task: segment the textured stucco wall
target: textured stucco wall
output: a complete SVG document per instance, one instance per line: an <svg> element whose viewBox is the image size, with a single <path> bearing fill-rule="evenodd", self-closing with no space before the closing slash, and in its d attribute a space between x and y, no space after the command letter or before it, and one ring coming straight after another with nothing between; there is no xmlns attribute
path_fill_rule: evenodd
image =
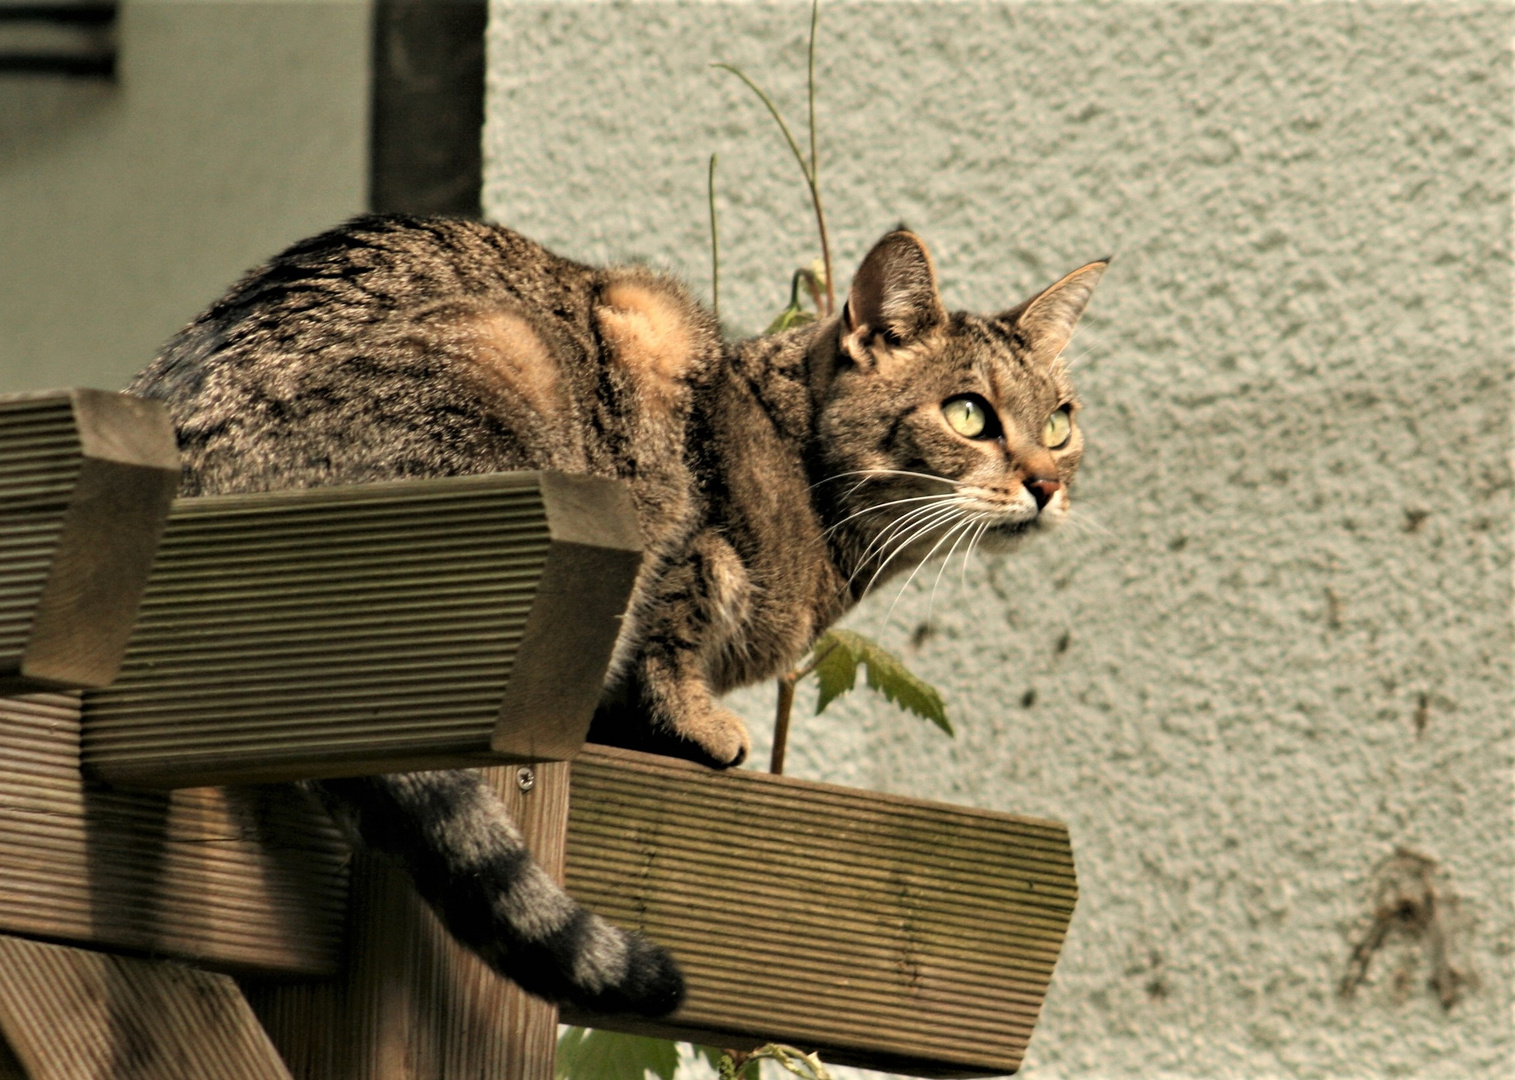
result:
<svg viewBox="0 0 1515 1080"><path fill-rule="evenodd" d="M901 647L945 692L962 733L955 742L863 695L799 729L790 757L795 774L1060 818L1072 825L1083 896L1024 1075L1035 1077L1473 1077L1510 1075L1512 1065L1510 431L1511 9L1509 5L831 3L823 11L820 64L823 177L843 276L878 233L902 218L932 242L950 304L995 309L1094 256L1117 254L1075 347L1090 448L1079 491L1080 523L1017 557L949 569L931 607L931 574L906 592L888 619L892 587L849 621ZM653 259L706 288L705 157L719 150L727 325L751 333L781 304L789 270L813 254L802 189L762 108L709 60L742 63L802 122L805 7L792 3L494 3L485 199L491 214L577 257ZM1437 858L1456 954L1480 982L1449 1014L1429 995L1420 951L1384 952L1355 1001L1335 997L1351 944L1366 928L1375 870L1401 844ZM772 692L737 695L764 742Z"/></svg>
<svg viewBox="0 0 1515 1080"><path fill-rule="evenodd" d="M248 268L291 242L363 209L366 197L368 14L367 0L122 0L119 19L119 78L114 82L33 75L0 75L0 392L72 385L117 388L151 359L160 345Z"/></svg>

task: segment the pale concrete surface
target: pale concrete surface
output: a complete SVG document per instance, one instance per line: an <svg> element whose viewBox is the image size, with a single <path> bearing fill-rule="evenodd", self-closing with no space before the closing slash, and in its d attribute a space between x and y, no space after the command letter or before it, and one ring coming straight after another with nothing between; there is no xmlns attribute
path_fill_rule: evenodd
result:
<svg viewBox="0 0 1515 1080"><path fill-rule="evenodd" d="M822 172L843 279L874 237L902 218L933 243L949 303L996 309L1094 256L1117 254L1075 347L1091 447L1078 493L1081 524L1015 557L949 568L930 607L931 575L922 575L886 620L895 586L850 621L896 646L945 692L961 732L956 742L864 695L800 726L790 755L794 774L1068 820L1080 861L1083 895L1025 1077L1504 1077L1512 1072L1510 417L1510 5L830 3L821 16ZM798 175L759 104L711 59L743 63L802 125L805 6L794 4L495 3L485 203L492 214L567 253L594 259L647 256L707 289L705 158L719 150L727 325L750 333L781 305L790 268L814 254ZM1479 981L1449 1013L1430 995L1424 947L1386 948L1354 1001L1335 994L1353 943L1368 929L1375 871L1399 844L1437 858L1455 956ZM766 687L737 697L764 742L772 696Z"/></svg>
<svg viewBox="0 0 1515 1080"><path fill-rule="evenodd" d="M120 73L116 83L29 75L0 75L0 391L71 385L117 388L152 358L162 343L246 270L288 244L362 210L366 200L368 5L360 0L123 0L119 15Z"/></svg>

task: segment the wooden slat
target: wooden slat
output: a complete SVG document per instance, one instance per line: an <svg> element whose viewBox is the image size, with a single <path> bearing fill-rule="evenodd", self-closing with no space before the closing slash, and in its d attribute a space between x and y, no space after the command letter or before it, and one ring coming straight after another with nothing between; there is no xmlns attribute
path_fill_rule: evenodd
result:
<svg viewBox="0 0 1515 1080"><path fill-rule="evenodd" d="M166 793L119 790L81 779L79 768L79 705L77 695L43 694L0 700L0 931L189 959L231 970L259 970L311 975L333 973L340 963L346 894L346 846L323 811L292 788L192 789Z"/></svg>
<svg viewBox="0 0 1515 1080"><path fill-rule="evenodd" d="M336 982L297 985L244 982L249 998L297 1080L474 1080L488 1076L514 1080L552 1080L558 1010L506 983L449 938L400 873L373 859L359 858L353 886L352 965ZM488 771L541 865L561 880L568 797L567 763L535 765L531 791L521 792L515 766Z"/></svg>
<svg viewBox="0 0 1515 1080"><path fill-rule="evenodd" d="M67 390L0 396L0 694L105 686L118 670L179 475L177 452L168 416L159 403L102 391Z"/></svg>
<svg viewBox="0 0 1515 1080"><path fill-rule="evenodd" d="M120 676L113 685L86 698L84 765L90 776L136 786L173 787L349 775L506 761L567 758L582 744L640 561L640 541L628 493L619 482L552 473L513 473L181 500L174 504Z"/></svg>
<svg viewBox="0 0 1515 1080"><path fill-rule="evenodd" d="M844 789L751 772L716 772L692 764L592 746L574 760L567 862L567 887L580 901L621 925L638 928L673 951L688 977L689 998L674 1018L659 1022L572 1016L570 1021L739 1048L776 1040L820 1051L825 1060L924 1076L975 1076L1011 1073L1020 1065L1075 905L1077 888L1067 829L1058 823Z"/></svg>
<svg viewBox="0 0 1515 1080"><path fill-rule="evenodd" d="M138 960L0 935L0 1028L15 1060L30 1080L289 1080L289 1074L232 979L171 962Z"/></svg>

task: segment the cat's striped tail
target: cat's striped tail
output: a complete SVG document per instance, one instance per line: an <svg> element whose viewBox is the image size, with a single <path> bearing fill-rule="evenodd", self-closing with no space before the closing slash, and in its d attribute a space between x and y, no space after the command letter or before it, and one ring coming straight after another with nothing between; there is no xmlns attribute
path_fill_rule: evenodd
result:
<svg viewBox="0 0 1515 1080"><path fill-rule="evenodd" d="M534 862L502 802L477 773L451 770L310 782L310 786L367 846L396 858L410 873L418 890L453 936L502 974L535 996L598 1013L636 1013L648 1016L665 1016L679 1005L684 995L683 977L666 951L636 934L617 929L578 905Z"/></svg>

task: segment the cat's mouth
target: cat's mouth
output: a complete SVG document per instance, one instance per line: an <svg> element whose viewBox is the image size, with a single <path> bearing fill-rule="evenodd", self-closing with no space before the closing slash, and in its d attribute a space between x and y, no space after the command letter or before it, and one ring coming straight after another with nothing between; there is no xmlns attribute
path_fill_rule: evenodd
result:
<svg viewBox="0 0 1515 1080"><path fill-rule="evenodd" d="M966 513L989 520L991 529L1013 528L1022 530L1034 527L1046 517L1060 517L1065 512L1066 494L1060 489L1041 503L1024 487L1012 491L990 488L959 488L958 495Z"/></svg>
<svg viewBox="0 0 1515 1080"><path fill-rule="evenodd" d="M1040 506L1034 496L1023 489L1015 494L1000 492L986 493L980 496L983 505L979 512L990 515L990 524L983 530L982 543L986 550L1004 550L1033 535L1057 528L1067 518L1069 503L1065 490L1058 490Z"/></svg>

